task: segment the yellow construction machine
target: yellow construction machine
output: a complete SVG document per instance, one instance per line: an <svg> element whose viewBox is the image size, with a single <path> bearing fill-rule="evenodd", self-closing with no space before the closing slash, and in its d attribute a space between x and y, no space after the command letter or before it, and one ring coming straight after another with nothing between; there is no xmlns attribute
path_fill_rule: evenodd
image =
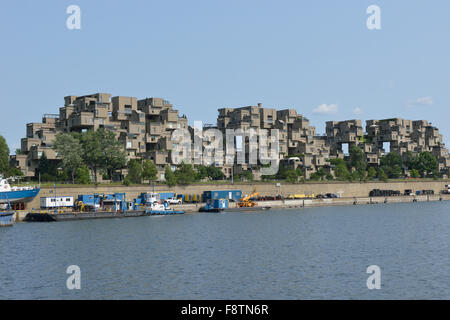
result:
<svg viewBox="0 0 450 320"><path fill-rule="evenodd" d="M254 201L250 199L257 196L259 196L259 193L255 192L254 193L250 195L240 199L240 202L237 203L237 206L240 207L254 207L258 204Z"/></svg>

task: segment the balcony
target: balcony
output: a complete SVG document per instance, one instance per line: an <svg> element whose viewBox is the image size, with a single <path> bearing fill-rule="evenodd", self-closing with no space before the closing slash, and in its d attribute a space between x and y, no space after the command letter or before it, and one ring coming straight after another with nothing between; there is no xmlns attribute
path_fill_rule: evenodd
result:
<svg viewBox="0 0 450 320"><path fill-rule="evenodd" d="M146 143L157 143L159 139L158 140L158 136L150 135L151 134L146 134Z"/></svg>

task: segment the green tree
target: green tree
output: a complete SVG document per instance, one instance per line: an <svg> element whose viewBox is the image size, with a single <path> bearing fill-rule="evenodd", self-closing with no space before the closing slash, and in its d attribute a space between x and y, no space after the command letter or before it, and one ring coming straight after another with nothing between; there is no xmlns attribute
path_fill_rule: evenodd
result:
<svg viewBox="0 0 450 320"><path fill-rule="evenodd" d="M374 167L370 166L367 171L367 175L368 179L374 179L376 177L377 173Z"/></svg>
<svg viewBox="0 0 450 320"><path fill-rule="evenodd" d="M116 138L116 134L112 131L101 128L95 132L100 136L100 139L102 151L102 159L101 157L102 168L107 172L109 177L111 178L115 170L120 169L125 167L127 161L125 152L123 144Z"/></svg>
<svg viewBox="0 0 450 320"><path fill-rule="evenodd" d="M362 180L361 175L359 171L356 170L354 171L350 174L349 179L351 181Z"/></svg>
<svg viewBox="0 0 450 320"><path fill-rule="evenodd" d="M176 182L181 185L188 185L195 181L196 173L192 165L184 162L182 162L178 167L175 172L174 175L175 173Z"/></svg>
<svg viewBox="0 0 450 320"><path fill-rule="evenodd" d="M208 177L208 171L206 166L202 165L197 165L196 168L197 171L195 180L198 181L200 181Z"/></svg>
<svg viewBox="0 0 450 320"><path fill-rule="evenodd" d="M381 168L382 168L389 178L398 178L402 176L402 169L403 163L402 158L399 154L394 152L390 152L390 153L380 159Z"/></svg>
<svg viewBox="0 0 450 320"><path fill-rule="evenodd" d="M388 177L387 175L382 168L379 168L378 171L378 178L382 181L386 182L388 181Z"/></svg>
<svg viewBox="0 0 450 320"><path fill-rule="evenodd" d="M83 149L83 159L86 166L92 171L94 175L94 180L97 184L97 174L102 167L103 166L102 149L100 138L98 134L93 130L89 130L89 131L82 133L80 137L81 142Z"/></svg>
<svg viewBox="0 0 450 320"><path fill-rule="evenodd" d="M157 175L158 171L156 166L153 161L146 159L148 160L144 160L142 167L142 178L145 180L154 181L157 179Z"/></svg>
<svg viewBox="0 0 450 320"><path fill-rule="evenodd" d="M251 170L249 169L250 170L246 170L242 172L241 172L238 178L238 180L242 180L243 179L247 181L253 181L253 174Z"/></svg>
<svg viewBox="0 0 450 320"><path fill-rule="evenodd" d="M222 180L224 179L224 175L223 171L219 168L218 168L213 165L211 165L206 168L206 169L208 177L212 180Z"/></svg>
<svg viewBox="0 0 450 320"><path fill-rule="evenodd" d="M410 170L414 169L416 166L417 157L415 156L414 155L411 151L407 151L405 155L404 154L405 158L404 163L407 169Z"/></svg>
<svg viewBox="0 0 450 320"><path fill-rule="evenodd" d="M365 154L362 149L355 145L353 145L350 149L349 154L350 152L350 160L351 166L355 168L357 173L357 177L355 173L354 177L362 181L365 177L366 170L367 164Z"/></svg>
<svg viewBox="0 0 450 320"><path fill-rule="evenodd" d="M303 171L301 167L297 167L295 170L298 176L299 177L303 177L304 179L305 173L304 169Z"/></svg>
<svg viewBox="0 0 450 320"><path fill-rule="evenodd" d="M142 164L138 161L134 159L131 159L128 164L128 173L127 177L130 181L131 183L140 184L142 179L143 170L142 168Z"/></svg>
<svg viewBox="0 0 450 320"><path fill-rule="evenodd" d="M131 184L131 182L128 176L126 176L123 181L123 185L128 186L132 185Z"/></svg>
<svg viewBox="0 0 450 320"><path fill-rule="evenodd" d="M168 186L175 186L177 182L174 172L171 169L169 165L166 165L165 168L165 179Z"/></svg>
<svg viewBox="0 0 450 320"><path fill-rule="evenodd" d="M10 168L7 172L6 176L9 177L22 177L24 176L23 172L19 169L15 167L11 167L13 168Z"/></svg>
<svg viewBox="0 0 450 320"><path fill-rule="evenodd" d="M324 168L322 168L322 167L318 169L317 173L320 179L320 180L324 180L324 179L327 175L327 173Z"/></svg>
<svg viewBox="0 0 450 320"><path fill-rule="evenodd" d="M87 166L83 165L76 169L75 180L78 184L89 184L91 181L90 172Z"/></svg>
<svg viewBox="0 0 450 320"><path fill-rule="evenodd" d="M349 179L350 174L346 164L344 160L339 158L333 158L335 159L330 159L330 162L333 166L334 164L334 174L336 178L336 179L344 181Z"/></svg>
<svg viewBox="0 0 450 320"><path fill-rule="evenodd" d="M10 150L3 136L0 135L0 174L6 174L10 167L9 162Z"/></svg>
<svg viewBox="0 0 450 320"><path fill-rule="evenodd" d="M83 155L84 163L93 171L96 184L97 182L97 174L102 170L107 172L108 177L111 177L114 170L125 167L126 161L126 157L123 146L119 140L117 140L115 133L109 130L101 128L96 131L90 130L81 134L80 138L83 149Z"/></svg>
<svg viewBox="0 0 450 320"><path fill-rule="evenodd" d="M39 159L38 166L38 171L40 175L41 180L45 182L46 181L55 181L56 179L57 173L57 169L56 164L48 159L45 152L44 151Z"/></svg>
<svg viewBox="0 0 450 320"><path fill-rule="evenodd" d="M435 156L429 152L425 151L426 152L421 152L417 157L415 165L415 169L417 169L422 177L432 174L438 169L438 163Z"/></svg>
<svg viewBox="0 0 450 320"><path fill-rule="evenodd" d="M420 175L419 171L416 169L412 169L411 172L411 177L414 178L418 178Z"/></svg>
<svg viewBox="0 0 450 320"><path fill-rule="evenodd" d="M67 171L70 175L73 183L75 182L75 177L77 170L83 163L82 155L83 151L80 141L73 135L67 133L57 134L53 147L53 148L58 155L62 160L61 165L63 169Z"/></svg>
<svg viewBox="0 0 450 320"><path fill-rule="evenodd" d="M294 183L298 182L298 174L296 170L290 169L286 169L283 174L284 178L287 182Z"/></svg>
<svg viewBox="0 0 450 320"><path fill-rule="evenodd" d="M319 173L317 172L315 172L310 175L310 180L315 181L319 181L320 179L321 178Z"/></svg>

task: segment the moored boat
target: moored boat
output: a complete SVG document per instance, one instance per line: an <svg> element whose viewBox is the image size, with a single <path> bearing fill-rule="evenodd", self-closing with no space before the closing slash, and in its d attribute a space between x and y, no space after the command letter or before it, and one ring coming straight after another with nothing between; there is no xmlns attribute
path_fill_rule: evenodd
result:
<svg viewBox="0 0 450 320"><path fill-rule="evenodd" d="M4 212L0 212L0 227L7 226L12 226L14 223L14 216L15 212L13 211L6 211Z"/></svg>
<svg viewBox="0 0 450 320"><path fill-rule="evenodd" d="M146 206L145 213L147 215L165 215L180 214L184 214L184 211L180 210L174 210L170 207L168 203L166 201L163 205L159 202L153 202Z"/></svg>
<svg viewBox="0 0 450 320"><path fill-rule="evenodd" d="M8 203L25 202L31 201L33 199L39 194L40 188L36 187L11 187L7 179L5 179L0 175L0 205L4 205Z"/></svg>

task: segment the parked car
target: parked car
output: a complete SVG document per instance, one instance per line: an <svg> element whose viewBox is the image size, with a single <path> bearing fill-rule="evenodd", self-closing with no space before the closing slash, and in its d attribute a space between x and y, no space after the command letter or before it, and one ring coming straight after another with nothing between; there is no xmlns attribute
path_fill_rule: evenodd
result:
<svg viewBox="0 0 450 320"><path fill-rule="evenodd" d="M331 193L328 193L326 194L328 198L339 198L339 195Z"/></svg>
<svg viewBox="0 0 450 320"><path fill-rule="evenodd" d="M168 198L163 201L166 202L169 204L180 204L182 203L181 199L177 199L173 197L169 198Z"/></svg>
<svg viewBox="0 0 450 320"><path fill-rule="evenodd" d="M406 196L410 196L414 195L414 193L412 189L405 189L404 194Z"/></svg>

